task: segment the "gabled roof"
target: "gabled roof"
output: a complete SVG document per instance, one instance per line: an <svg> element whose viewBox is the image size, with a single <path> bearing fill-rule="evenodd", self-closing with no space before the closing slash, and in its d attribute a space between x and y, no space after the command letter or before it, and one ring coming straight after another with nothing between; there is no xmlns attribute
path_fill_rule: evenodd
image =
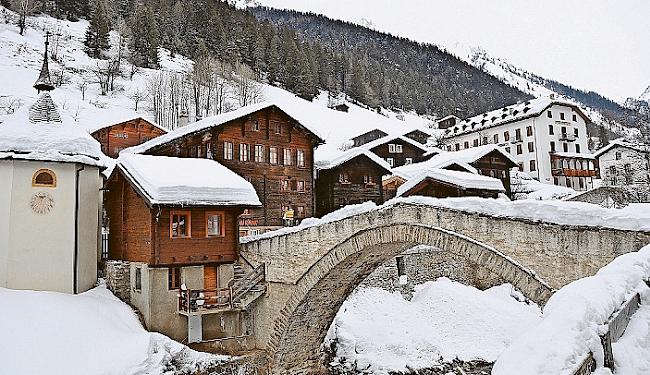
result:
<svg viewBox="0 0 650 375"><path fill-rule="evenodd" d="M122 151L122 153L143 153L160 146L165 145L182 137L198 133L210 128L217 127L265 109L273 107L277 108L302 126L306 130L314 136L318 143L324 143L323 138L312 128L293 117L289 111L271 102L262 102L239 108L236 110L218 115L205 118L201 120L173 130L166 134L155 138L140 145L128 148Z"/></svg>
<svg viewBox="0 0 650 375"><path fill-rule="evenodd" d="M383 137L389 134L380 129L374 129L361 134L356 136L352 138L352 140L356 140L357 139L362 138L367 135L374 133L380 133L382 138Z"/></svg>
<svg viewBox="0 0 650 375"><path fill-rule="evenodd" d="M117 160L117 167L148 203L150 205L212 206L260 206L261 203L251 183L247 181L218 162L208 159L182 158L133 154L122 154Z"/></svg>
<svg viewBox="0 0 650 375"><path fill-rule="evenodd" d="M595 152L593 156L597 158L603 154L616 147L622 147L631 149L637 151L646 153L650 153L650 145L638 144L628 142L623 139L616 139L600 149Z"/></svg>
<svg viewBox="0 0 650 375"><path fill-rule="evenodd" d="M366 157L386 172L386 174L391 174L391 168L389 164L381 158L372 152L367 150L360 147L356 147L341 153L342 154L335 158L328 161L320 161L316 163L316 168L319 170L325 170L335 168L345 163L358 157Z"/></svg>
<svg viewBox="0 0 650 375"><path fill-rule="evenodd" d="M456 164L468 169L476 170L470 164L474 163L486 155L492 152L497 152L505 157L505 159L510 161L512 167L516 166L517 162L510 154L506 152L500 147L494 144L490 144L457 151L446 152L442 152L428 160L418 163L393 168L393 173L408 177L412 177L418 174L420 171L432 168L446 168L451 165Z"/></svg>
<svg viewBox="0 0 650 375"><path fill-rule="evenodd" d="M376 147L396 140L400 140L405 142L425 152L430 150L424 145L416 141L402 135L388 135L383 137L367 143L356 147L363 148L367 150L371 150L371 149Z"/></svg>
<svg viewBox="0 0 650 375"><path fill-rule="evenodd" d="M492 177L471 173L435 168L431 168L423 171L415 177L411 178L404 184L398 188L396 196L398 197L406 194L422 182L428 180L437 181L464 189L477 189L501 192L505 192L504 186L500 180Z"/></svg>
<svg viewBox="0 0 650 375"><path fill-rule="evenodd" d="M578 105L567 101L544 97L535 99L494 110L468 118L447 129L446 137L453 137L458 135L472 133L481 130L533 117L537 117L543 114L545 110L553 105L557 105L570 107L588 123L591 121Z"/></svg>
<svg viewBox="0 0 650 375"><path fill-rule="evenodd" d="M92 134L100 130L120 125L132 121L136 121L138 120L143 121L157 129L161 130L164 133L168 133L168 130L153 122L146 119L142 117L132 117L134 118L123 119L125 120L115 123L96 123L91 126L87 126L86 128L89 133Z"/></svg>

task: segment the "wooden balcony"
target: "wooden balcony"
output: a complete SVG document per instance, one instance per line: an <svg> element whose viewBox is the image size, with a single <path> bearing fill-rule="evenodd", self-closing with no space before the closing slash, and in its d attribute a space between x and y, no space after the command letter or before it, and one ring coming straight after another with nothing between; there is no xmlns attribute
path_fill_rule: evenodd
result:
<svg viewBox="0 0 650 375"><path fill-rule="evenodd" d="M584 170L580 169L560 168L556 168L552 169L552 176L578 177L598 177L598 170Z"/></svg>
<svg viewBox="0 0 650 375"><path fill-rule="evenodd" d="M182 315L202 315L220 312L233 309L232 287L227 288L213 289L181 289L179 294L178 307L178 313Z"/></svg>

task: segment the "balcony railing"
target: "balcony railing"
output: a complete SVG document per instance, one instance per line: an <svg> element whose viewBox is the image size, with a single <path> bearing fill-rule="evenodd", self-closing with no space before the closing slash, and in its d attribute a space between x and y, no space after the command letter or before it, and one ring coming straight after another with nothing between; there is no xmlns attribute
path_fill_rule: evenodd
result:
<svg viewBox="0 0 650 375"><path fill-rule="evenodd" d="M585 170L581 169L561 168L552 168L552 175L555 176L578 177L598 177L598 170Z"/></svg>
<svg viewBox="0 0 650 375"><path fill-rule="evenodd" d="M564 141L571 142L575 141L576 139L575 135L571 133L564 133L560 135L560 141Z"/></svg>
<svg viewBox="0 0 650 375"><path fill-rule="evenodd" d="M179 295L179 301L178 310L180 314L194 315L198 315L217 312L233 308L233 301L232 297L233 293L232 288L208 289L187 289L181 287Z"/></svg>

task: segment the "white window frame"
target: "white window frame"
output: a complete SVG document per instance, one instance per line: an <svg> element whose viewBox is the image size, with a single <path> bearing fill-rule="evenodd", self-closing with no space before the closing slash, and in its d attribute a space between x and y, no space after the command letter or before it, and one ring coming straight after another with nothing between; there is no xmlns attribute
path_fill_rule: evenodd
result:
<svg viewBox="0 0 650 375"><path fill-rule="evenodd" d="M250 147L249 145L244 143L240 143L239 146L239 160L243 162L249 161L250 159Z"/></svg>
<svg viewBox="0 0 650 375"><path fill-rule="evenodd" d="M224 141L224 147L223 156L224 160L233 160L234 154L233 156L234 150L234 145L232 142Z"/></svg>

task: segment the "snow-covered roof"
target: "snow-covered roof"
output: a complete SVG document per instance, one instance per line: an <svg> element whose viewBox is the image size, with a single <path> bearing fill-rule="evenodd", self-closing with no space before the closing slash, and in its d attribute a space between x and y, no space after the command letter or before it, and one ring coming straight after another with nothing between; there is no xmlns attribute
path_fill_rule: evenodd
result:
<svg viewBox="0 0 650 375"><path fill-rule="evenodd" d="M616 147L623 147L632 149L637 151L646 153L650 153L650 145L646 145L628 142L623 139L617 139L612 141L607 145L603 147L596 151L593 155L595 157L599 157L603 154Z"/></svg>
<svg viewBox="0 0 650 375"><path fill-rule="evenodd" d="M500 180L492 177L466 172L455 171L437 168L432 168L423 171L418 175L410 179L398 188L396 196L398 197L405 194L422 182L428 179L438 181L465 189L476 189L505 192L505 188Z"/></svg>
<svg viewBox="0 0 650 375"><path fill-rule="evenodd" d="M216 116L212 116L176 129L137 146L134 146L121 151L124 153L143 153L153 148L166 144L184 136L199 132L214 127L222 125L234 120L244 117L261 110L275 106L298 122L310 132L314 134L318 139L320 143L324 142L323 138L319 135L317 131L299 120L291 114L291 110L286 110L286 107L282 107L272 102L262 102L250 105L225 113Z"/></svg>
<svg viewBox="0 0 650 375"><path fill-rule="evenodd" d="M389 135L382 137L362 145L356 147L367 149L365 150L371 150L371 149L384 144L398 140L403 141L425 152L429 150L426 146L416 141L402 135Z"/></svg>
<svg viewBox="0 0 650 375"><path fill-rule="evenodd" d="M413 177L423 170L434 168L442 169L454 164L459 165L473 172L477 170L470 165L491 152L495 151L503 155L506 159L511 161L513 166L518 164L512 156L497 145L493 144L489 144L457 151L441 152L430 159L425 161L393 168L393 173L401 176L407 178Z"/></svg>
<svg viewBox="0 0 650 375"><path fill-rule="evenodd" d="M251 183L217 162L209 159L181 158L133 154L121 154L117 160L117 167L151 205L214 206L260 206L261 203Z"/></svg>
<svg viewBox="0 0 650 375"><path fill-rule="evenodd" d="M87 124L83 122L79 123L91 134L100 130L125 123L131 121L141 120L166 133L169 131L152 121L144 117L140 116L133 117L128 115L130 114L119 113L116 118L105 121L100 122L96 121Z"/></svg>
<svg viewBox="0 0 650 375"><path fill-rule="evenodd" d="M567 152L555 152L554 155L561 157L570 158L589 159L593 159L595 158L594 154L587 153Z"/></svg>
<svg viewBox="0 0 650 375"><path fill-rule="evenodd" d="M438 123L446 120L452 118L454 118L458 120L462 120L460 118L454 115L448 115L444 117L437 120L435 121L438 122Z"/></svg>
<svg viewBox="0 0 650 375"><path fill-rule="evenodd" d="M539 117L549 107L553 105L559 105L573 108L586 122L590 122L589 118L580 108L577 104L562 100L554 99L547 97L542 97L494 110L468 118L447 129L446 136L451 137L474 132L485 129L533 117Z"/></svg>
<svg viewBox="0 0 650 375"><path fill-rule="evenodd" d="M385 173L390 173L391 169L390 165L385 161L372 152L360 147L357 147L343 152L337 157L328 161L320 161L316 163L316 168L320 170L331 169L339 166L348 161L360 156L364 156L368 158L373 162L382 168L387 172Z"/></svg>
<svg viewBox="0 0 650 375"><path fill-rule="evenodd" d="M60 114L49 93L46 92L40 95L35 103L30 106L24 106L8 117L0 125L0 159L16 159L79 163L104 168L106 156L102 153L100 144L83 129L74 123L72 118Z"/></svg>

